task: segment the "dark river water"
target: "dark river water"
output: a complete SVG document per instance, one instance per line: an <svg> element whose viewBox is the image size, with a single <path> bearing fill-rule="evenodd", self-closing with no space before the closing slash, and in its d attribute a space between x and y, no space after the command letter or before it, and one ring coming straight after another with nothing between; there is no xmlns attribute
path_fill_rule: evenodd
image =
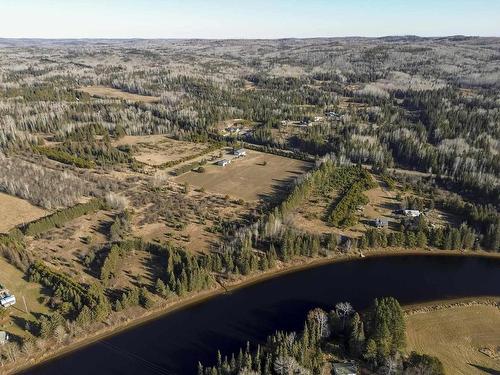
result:
<svg viewBox="0 0 500 375"><path fill-rule="evenodd" d="M375 297L390 296L396 297L402 304L468 296L500 296L500 260L474 257L418 256L390 256L335 263L289 274L225 294L196 305L172 313L158 319L128 330L30 370L24 373L43 375L67 374L76 375L119 374L196 374L197 361L212 365L218 348L225 354L233 352L248 341L261 341L276 330L297 330L302 328L307 311L315 306L330 309L338 301L350 301L356 309L365 309Z"/></svg>

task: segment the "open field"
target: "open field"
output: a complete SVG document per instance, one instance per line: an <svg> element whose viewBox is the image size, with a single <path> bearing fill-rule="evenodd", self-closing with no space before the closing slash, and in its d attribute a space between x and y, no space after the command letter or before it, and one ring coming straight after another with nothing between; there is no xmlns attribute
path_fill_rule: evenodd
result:
<svg viewBox="0 0 500 375"><path fill-rule="evenodd" d="M48 214L46 210L40 208L33 205L27 201L4 193L0 193L0 233L8 231L18 225L35 220Z"/></svg>
<svg viewBox="0 0 500 375"><path fill-rule="evenodd" d="M243 220L252 208L250 204L241 204L234 200L228 200L220 195L216 195L206 192L196 191L192 189L186 194L181 186L166 182L162 188L158 188L154 191L144 189L129 193L129 200L135 208L135 213L132 223L132 232L134 236L138 236L147 241L154 241L158 242L167 241L183 247L187 250L194 253L206 252L217 245L221 238L221 234L217 229L225 222L235 223Z"/></svg>
<svg viewBox="0 0 500 375"><path fill-rule="evenodd" d="M78 89L81 91L87 93L92 96L106 98L122 99L124 100L140 102L147 103L153 103L157 102L161 99L158 97L134 94L126 92L113 88L102 86L88 86Z"/></svg>
<svg viewBox="0 0 500 375"><path fill-rule="evenodd" d="M317 234L332 233L352 237L358 237L365 233L368 228L374 228L373 221L378 218L387 219L388 225L385 229L387 231L398 231L401 217L393 212L401 208L402 202L395 198L399 193L402 198L411 195L404 192L399 185L392 190L387 189L384 183L379 176L372 174L377 186L362 193L368 198L368 203L357 210L357 215L359 219L357 224L344 228L340 228L329 225L325 220L325 217L331 204L338 199L338 192L334 190L330 192L327 196L315 192L306 200L292 213L290 218L293 226L301 230ZM449 224L455 225L459 225L459 221L454 215L435 208L425 212L425 218L428 223L434 226L443 227Z"/></svg>
<svg viewBox="0 0 500 375"><path fill-rule="evenodd" d="M25 320L36 321L36 315L40 313L47 313L50 309L43 303L46 297L42 294L42 287L37 283L26 282L23 273L0 257L0 283L17 297L17 304L9 309L9 317L2 320L0 318L0 330L6 329L12 334L21 336L23 333L23 324L19 324ZM25 298L29 313L26 315L24 303L21 297Z"/></svg>
<svg viewBox="0 0 500 375"><path fill-rule="evenodd" d="M51 229L29 243L28 248L37 257L58 270L74 277L76 281L83 283L90 284L98 280L92 275L91 275L83 264L83 259L92 248L100 250L107 241L106 231L112 220L112 216L105 212L101 211L96 213L82 216L67 223L64 227Z"/></svg>
<svg viewBox="0 0 500 375"><path fill-rule="evenodd" d="M187 157L193 156L207 149L209 145L205 143L197 143L174 140L163 135L147 135L145 136L126 136L117 140L112 144L115 146L129 145L134 146L138 149L134 154L134 158L138 161L151 166L158 166L168 162L175 161Z"/></svg>
<svg viewBox="0 0 500 375"><path fill-rule="evenodd" d="M297 228L314 234L333 233L353 237L358 237L364 233L368 227L372 226L372 221L378 218L386 218L389 222L389 229L397 223L398 220L393 213L394 210L399 208L398 202L394 197L396 193L388 190L383 187L379 179L373 176L378 186L364 192L370 202L364 206L358 211L359 221L356 225L345 228L339 228L331 226L324 220L330 206L332 202L338 199L338 191L331 191L328 196L323 196L315 192L292 214L291 219L293 225Z"/></svg>
<svg viewBox="0 0 500 375"><path fill-rule="evenodd" d="M247 156L235 160L224 168L216 165L207 165L204 173L193 172L189 172L176 178L176 181L180 183L187 183L194 186L202 188L214 193L223 194L249 201L254 201L273 195L282 191L283 187L288 184L295 178L299 176L309 168L309 163L301 161L255 151L247 150ZM224 155L223 158L232 159L230 155Z"/></svg>
<svg viewBox="0 0 500 375"><path fill-rule="evenodd" d="M412 350L436 356L443 362L447 374L466 375L483 374L498 374L500 370L500 357L494 359L480 352L479 349L489 349L498 353L500 345L500 310L493 306L465 306L449 308L411 315L407 319L408 350Z"/></svg>

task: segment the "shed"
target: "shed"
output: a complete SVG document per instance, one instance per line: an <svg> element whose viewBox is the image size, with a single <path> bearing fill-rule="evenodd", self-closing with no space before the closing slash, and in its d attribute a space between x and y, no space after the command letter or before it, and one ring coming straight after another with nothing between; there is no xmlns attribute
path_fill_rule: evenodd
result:
<svg viewBox="0 0 500 375"><path fill-rule="evenodd" d="M0 346L4 345L9 341L9 337L8 333L4 331L0 331Z"/></svg>
<svg viewBox="0 0 500 375"><path fill-rule="evenodd" d="M238 157L241 157L246 155L246 150L242 148L238 149L237 149L233 151L233 154Z"/></svg>
<svg viewBox="0 0 500 375"><path fill-rule="evenodd" d="M222 159L217 162L217 165L224 167L231 163L231 161L227 159Z"/></svg>
<svg viewBox="0 0 500 375"><path fill-rule="evenodd" d="M16 304L16 299L14 295L4 295L0 300L0 305L5 308L13 305Z"/></svg>
<svg viewBox="0 0 500 375"><path fill-rule="evenodd" d="M376 218L373 222L373 223L376 228L384 228L388 226L388 220L385 218Z"/></svg>
<svg viewBox="0 0 500 375"><path fill-rule="evenodd" d="M356 375L358 374L358 370L356 365L355 364L345 363L333 363L332 366L333 370L333 374L338 375Z"/></svg>

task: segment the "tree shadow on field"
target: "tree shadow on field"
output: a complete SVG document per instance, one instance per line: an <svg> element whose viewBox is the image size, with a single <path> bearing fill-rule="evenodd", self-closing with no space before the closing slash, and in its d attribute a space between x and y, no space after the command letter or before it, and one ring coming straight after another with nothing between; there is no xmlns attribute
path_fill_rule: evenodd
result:
<svg viewBox="0 0 500 375"><path fill-rule="evenodd" d="M271 187L271 192L267 194L258 194L259 199L261 199L267 202L279 202L292 190L293 184L296 180L296 177L290 176L291 177L280 179L276 178L272 178L273 184Z"/></svg>
<svg viewBox="0 0 500 375"><path fill-rule="evenodd" d="M395 200L394 200L390 202L383 202L378 204L379 207L385 209L387 209L391 211L395 211L399 209L400 209L400 205L399 201Z"/></svg>
<svg viewBox="0 0 500 375"><path fill-rule="evenodd" d="M478 369L490 375L500 375L500 370L497 370L474 364L469 363L467 364Z"/></svg>

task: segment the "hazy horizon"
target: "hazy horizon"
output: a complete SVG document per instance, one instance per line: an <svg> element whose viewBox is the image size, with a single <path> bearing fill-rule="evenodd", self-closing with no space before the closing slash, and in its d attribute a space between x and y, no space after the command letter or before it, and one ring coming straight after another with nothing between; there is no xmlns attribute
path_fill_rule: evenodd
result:
<svg viewBox="0 0 500 375"><path fill-rule="evenodd" d="M358 0L348 2L336 0L288 1L280 0L268 1L262 0L233 2L229 0L206 1L198 0L143 0L111 0L107 1L85 0L66 1L58 0L2 0L2 11L0 18L0 38L11 39L293 39L348 37L418 36L423 37L442 37L459 35L493 37L500 37L500 2L489 0L445 0L437 2L423 0L417 3L398 0L382 0L378 1Z"/></svg>

